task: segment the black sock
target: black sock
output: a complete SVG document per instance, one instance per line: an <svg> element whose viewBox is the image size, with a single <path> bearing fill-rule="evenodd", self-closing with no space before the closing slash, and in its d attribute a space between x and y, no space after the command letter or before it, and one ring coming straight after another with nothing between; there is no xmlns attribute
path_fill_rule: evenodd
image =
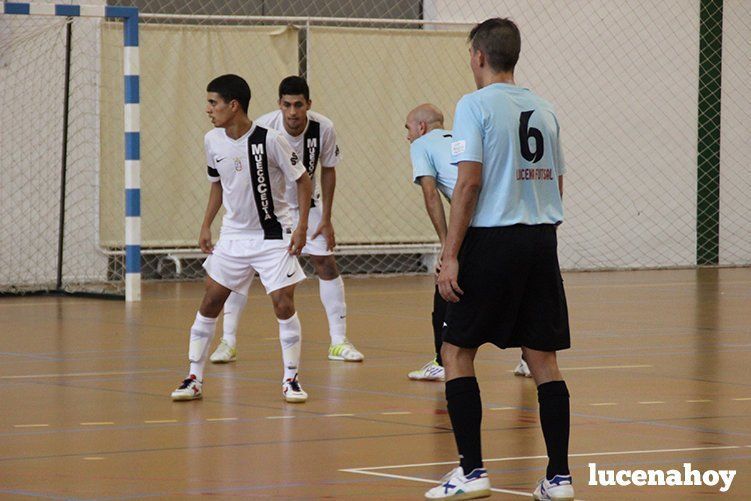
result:
<svg viewBox="0 0 751 501"><path fill-rule="evenodd" d="M446 396L449 414L460 457L460 463L466 476L474 469L483 467L481 448L481 431L482 409L479 387L475 377L460 377L446 382Z"/></svg>
<svg viewBox="0 0 751 501"><path fill-rule="evenodd" d="M541 425L546 445L549 461L546 474L548 481L556 475L570 475L568 463L568 450L570 423L569 394L565 381L551 381L538 386L538 399Z"/></svg>
<svg viewBox="0 0 751 501"><path fill-rule="evenodd" d="M446 311L448 303L441 297L436 285L434 297L434 303L432 317L432 322L434 337L434 341L437 363L442 366L441 352L442 340L443 324L445 319Z"/></svg>

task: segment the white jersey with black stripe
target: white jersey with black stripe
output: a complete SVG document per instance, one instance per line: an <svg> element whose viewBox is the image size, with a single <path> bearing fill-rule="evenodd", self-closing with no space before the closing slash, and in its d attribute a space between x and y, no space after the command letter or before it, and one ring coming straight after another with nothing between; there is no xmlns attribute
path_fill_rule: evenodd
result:
<svg viewBox="0 0 751 501"><path fill-rule="evenodd" d="M236 140L228 137L224 128L216 128L206 133L204 141L209 182L221 182L224 206L226 210L221 226L221 237L231 239L253 237L278 238L269 234L269 225L290 228L292 223L289 205L286 201L285 194L288 183L293 184L306 170L284 137L276 130L264 128L254 124L248 132ZM258 145L249 145L249 139L261 138L262 142Z"/></svg>
<svg viewBox="0 0 751 501"><path fill-rule="evenodd" d="M263 115L255 121L258 125L279 131L302 161L311 178L313 185L312 197L315 205L320 199L320 193L315 174L318 164L327 168L333 168L339 163L340 154L336 139L336 135L333 122L322 114L309 110L307 114L308 122L303 132L297 136L290 135L284 127L283 115L281 110L276 110ZM286 197L291 208L298 208L297 191L296 184L288 182Z"/></svg>

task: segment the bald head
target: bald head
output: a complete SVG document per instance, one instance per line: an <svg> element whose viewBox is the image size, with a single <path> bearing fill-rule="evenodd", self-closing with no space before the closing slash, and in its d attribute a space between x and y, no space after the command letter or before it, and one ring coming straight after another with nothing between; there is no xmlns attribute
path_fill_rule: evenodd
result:
<svg viewBox="0 0 751 501"><path fill-rule="evenodd" d="M408 130L408 134L407 139L411 142L432 130L438 128L443 128L444 117L441 111L435 105L428 103L424 103L413 109L408 113L405 126Z"/></svg>

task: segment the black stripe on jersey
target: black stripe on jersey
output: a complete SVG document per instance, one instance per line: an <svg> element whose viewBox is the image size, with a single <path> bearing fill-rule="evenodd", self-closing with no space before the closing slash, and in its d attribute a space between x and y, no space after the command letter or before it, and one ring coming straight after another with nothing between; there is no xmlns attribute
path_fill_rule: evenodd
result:
<svg viewBox="0 0 751 501"><path fill-rule="evenodd" d="M447 138L451 138L452 136L452 134L444 134L443 137Z"/></svg>
<svg viewBox="0 0 751 501"><path fill-rule="evenodd" d="M248 152L250 168L251 185L260 223L263 229L265 239L282 239L282 228L274 212L274 205L268 167L268 154L266 142L267 129L257 126L248 139Z"/></svg>
<svg viewBox="0 0 751 501"><path fill-rule="evenodd" d="M213 177L219 177L220 175L218 170L209 166L207 166L207 170L208 176Z"/></svg>
<svg viewBox="0 0 751 501"><path fill-rule="evenodd" d="M309 122L304 137L303 165L311 178L313 178L315 173L320 153L321 146L320 123L309 119ZM311 198L311 207L315 207L315 200Z"/></svg>

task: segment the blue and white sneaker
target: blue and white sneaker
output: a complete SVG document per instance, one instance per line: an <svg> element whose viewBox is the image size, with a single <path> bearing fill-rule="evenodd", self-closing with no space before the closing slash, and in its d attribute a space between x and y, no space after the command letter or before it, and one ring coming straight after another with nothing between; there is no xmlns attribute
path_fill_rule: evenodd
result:
<svg viewBox="0 0 751 501"><path fill-rule="evenodd" d="M533 498L538 501L574 501L574 490L572 484L572 479L571 475L556 475L553 479L549 480L545 478L541 479L533 494Z"/></svg>
<svg viewBox="0 0 751 501"><path fill-rule="evenodd" d="M489 497L491 494L491 485L485 469L481 468L477 468L465 476L461 466L452 470L441 479L441 484L431 489L425 493L425 499L441 499L462 500L475 499Z"/></svg>
<svg viewBox="0 0 751 501"><path fill-rule="evenodd" d="M412 380L427 381L445 381L445 371L443 367L437 363L437 359L435 359L425 364L421 369L409 372L407 377Z"/></svg>

